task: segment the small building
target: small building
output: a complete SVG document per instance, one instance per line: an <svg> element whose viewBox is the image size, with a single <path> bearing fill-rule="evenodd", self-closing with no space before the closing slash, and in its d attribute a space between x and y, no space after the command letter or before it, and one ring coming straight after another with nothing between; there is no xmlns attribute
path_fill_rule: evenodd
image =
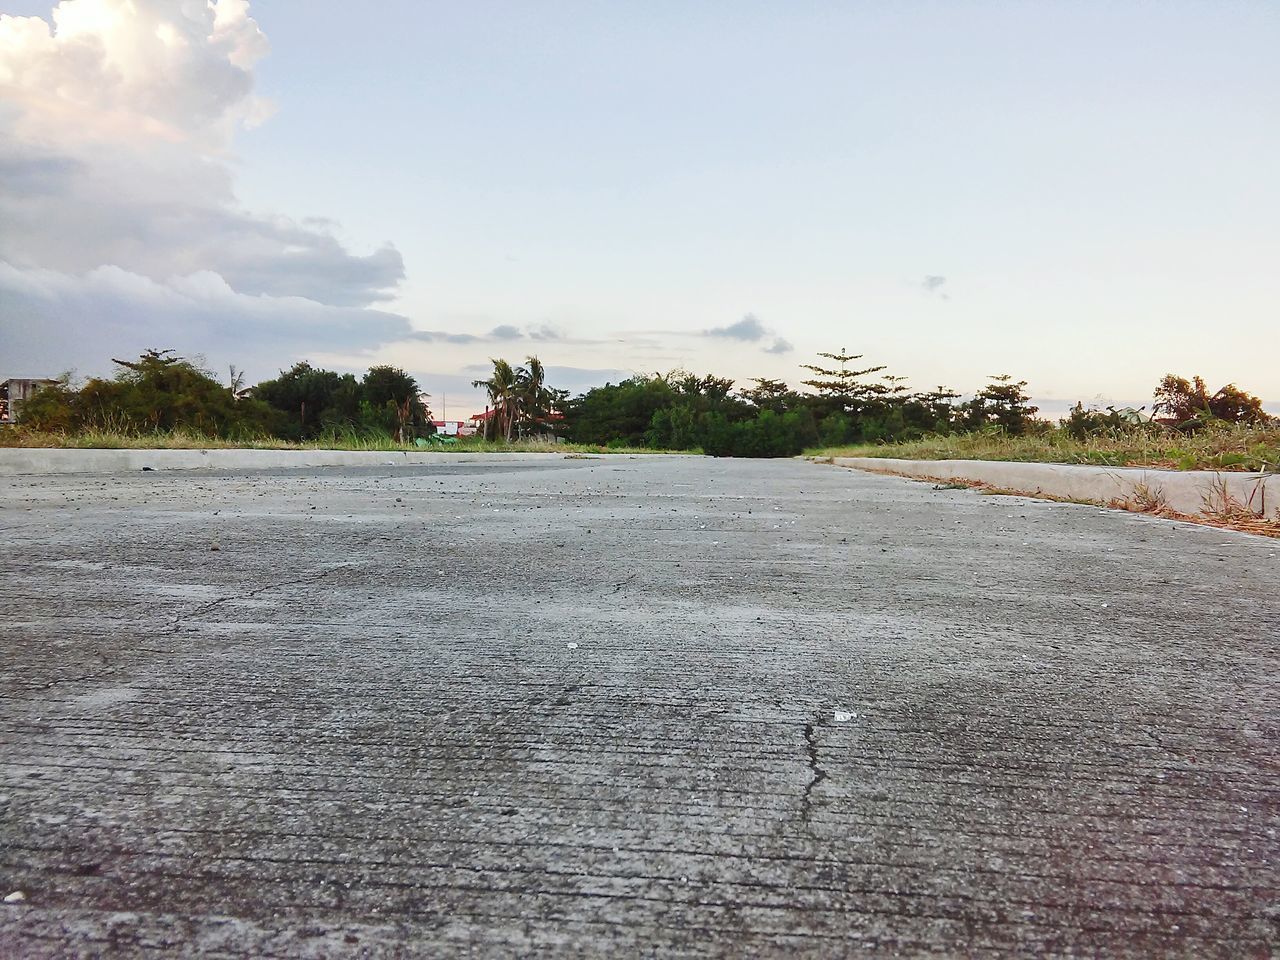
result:
<svg viewBox="0 0 1280 960"><path fill-rule="evenodd" d="M12 424L17 421L22 403L29 399L45 386L56 383L56 380L45 378L11 378L0 383L0 424Z"/></svg>
<svg viewBox="0 0 1280 960"><path fill-rule="evenodd" d="M476 432L474 427L469 421L453 420L431 420L437 436L460 437L471 436Z"/></svg>
<svg viewBox="0 0 1280 960"><path fill-rule="evenodd" d="M556 410L543 417L539 417L532 421L526 421L522 428L522 436L526 439L536 439L557 442L561 441L557 431L564 424L564 415ZM502 422L498 419L497 409L486 407L485 412L471 415L472 432L493 438L498 436L497 425Z"/></svg>

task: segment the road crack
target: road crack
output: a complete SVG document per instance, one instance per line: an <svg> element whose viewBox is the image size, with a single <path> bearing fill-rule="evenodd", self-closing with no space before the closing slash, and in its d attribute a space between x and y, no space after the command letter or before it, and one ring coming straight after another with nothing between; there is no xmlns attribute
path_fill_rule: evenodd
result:
<svg viewBox="0 0 1280 960"><path fill-rule="evenodd" d="M314 584L341 570L347 569L352 564L339 564L290 581L275 582L258 587L246 592L221 597L203 604L188 613L175 616L166 634L174 637L182 628L185 621L206 615L224 604L252 599L273 590Z"/></svg>
<svg viewBox="0 0 1280 960"><path fill-rule="evenodd" d="M632 575L615 584L612 593L615 594L619 593L623 588L623 587L636 580L640 574L634 572Z"/></svg>
<svg viewBox="0 0 1280 960"><path fill-rule="evenodd" d="M816 732L823 724L820 717L815 721L807 722L804 727L804 735L807 757L807 763L811 777L801 798L801 820L808 822L812 809L812 795L814 790L824 781L829 779L829 775L820 762Z"/></svg>

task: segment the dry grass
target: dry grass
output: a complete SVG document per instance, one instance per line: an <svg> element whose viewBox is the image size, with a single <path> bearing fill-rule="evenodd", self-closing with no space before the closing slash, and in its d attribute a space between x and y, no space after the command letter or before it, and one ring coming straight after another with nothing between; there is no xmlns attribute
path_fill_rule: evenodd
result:
<svg viewBox="0 0 1280 960"><path fill-rule="evenodd" d="M607 447L595 445L550 442L544 440L488 441L477 438L463 438L456 444L431 443L423 447L399 444L387 437L350 435L322 440L297 443L269 437L250 437L238 440L211 438L195 432L180 430L143 433L91 430L70 434L27 430L20 427L0 428L0 447L95 449L247 449L442 452L467 453L528 453L535 452L577 454L651 454L669 452L631 447Z"/></svg>
<svg viewBox="0 0 1280 960"><path fill-rule="evenodd" d="M1182 513L1169 507L1162 495L1153 492L1145 485L1137 484L1131 497L1111 500L1106 506L1180 521L1251 533L1280 539L1280 516L1269 518L1261 515L1261 505L1255 510L1252 495L1247 502L1242 502L1230 494L1226 481L1219 477L1212 482L1210 490L1203 498L1203 510L1195 514Z"/></svg>
<svg viewBox="0 0 1280 960"><path fill-rule="evenodd" d="M959 478L933 478L907 477L912 480L935 484L935 489L970 489L983 495L1000 496L1015 496L1125 510L1177 521L1239 531L1280 539L1280 517L1266 518L1260 516L1248 506L1240 503L1226 493L1225 484L1221 489L1220 500L1216 497L1206 501L1206 511L1200 514L1186 514L1173 510L1166 505L1162 498L1139 486L1131 498L1113 500L1107 503L1096 500L1063 497L1050 494L999 487L984 482Z"/></svg>
<svg viewBox="0 0 1280 960"><path fill-rule="evenodd" d="M907 459L966 459L1146 467L1184 470L1199 469L1262 472L1280 472L1280 425L1250 427L1221 425L1208 427L1187 436L1155 427L1135 428L1078 440L1058 428L1034 436L1012 437L991 433L928 437L915 441L811 450L808 454L823 457L838 456L891 457Z"/></svg>
<svg viewBox="0 0 1280 960"><path fill-rule="evenodd" d="M1280 517L1266 518L1242 505L1234 504L1223 509L1211 510L1198 514L1187 514L1176 511L1161 502L1155 501L1144 503L1140 497L1134 499L1113 501L1107 506L1174 520L1245 532L1280 539Z"/></svg>

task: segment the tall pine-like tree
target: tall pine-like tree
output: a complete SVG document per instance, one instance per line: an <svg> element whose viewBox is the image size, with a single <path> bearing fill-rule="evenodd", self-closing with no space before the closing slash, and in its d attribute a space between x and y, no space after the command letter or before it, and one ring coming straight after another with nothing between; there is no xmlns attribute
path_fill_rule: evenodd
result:
<svg viewBox="0 0 1280 960"><path fill-rule="evenodd" d="M856 410L873 391L872 385L862 382L861 378L885 370L886 366L875 366L863 369L850 369L848 363L862 359L862 355L847 354L847 348L842 347L839 353L820 352L817 356L838 362L841 366L832 369L810 364L801 365L802 369L807 369L816 375L813 379L802 381L805 385L813 387L820 395L839 404L844 411Z"/></svg>

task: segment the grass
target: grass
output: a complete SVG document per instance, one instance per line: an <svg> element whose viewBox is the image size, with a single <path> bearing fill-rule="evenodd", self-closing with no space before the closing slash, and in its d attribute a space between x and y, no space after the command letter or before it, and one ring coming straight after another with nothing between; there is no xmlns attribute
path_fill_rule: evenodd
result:
<svg viewBox="0 0 1280 960"><path fill-rule="evenodd" d="M238 449L317 450L476 453L523 453L538 452L572 454L623 454L688 453L692 451L662 451L626 446L608 447L589 444L558 443L542 440L499 441L476 438L461 438L457 444L403 445L386 436L348 434L327 439L297 443L268 437L250 437L235 440L211 438L195 432L181 430L133 433L124 431L86 430L71 434L30 430L19 427L0 428L0 447L91 449Z"/></svg>
<svg viewBox="0 0 1280 960"><path fill-rule="evenodd" d="M1014 437L993 433L980 433L930 437L897 443L820 448L806 451L809 456L887 457L920 460L965 459L1145 467L1188 470L1197 469L1260 472L1280 472L1280 424L1264 426L1211 425L1187 436L1157 427L1137 427L1078 440L1058 427L1034 436Z"/></svg>

